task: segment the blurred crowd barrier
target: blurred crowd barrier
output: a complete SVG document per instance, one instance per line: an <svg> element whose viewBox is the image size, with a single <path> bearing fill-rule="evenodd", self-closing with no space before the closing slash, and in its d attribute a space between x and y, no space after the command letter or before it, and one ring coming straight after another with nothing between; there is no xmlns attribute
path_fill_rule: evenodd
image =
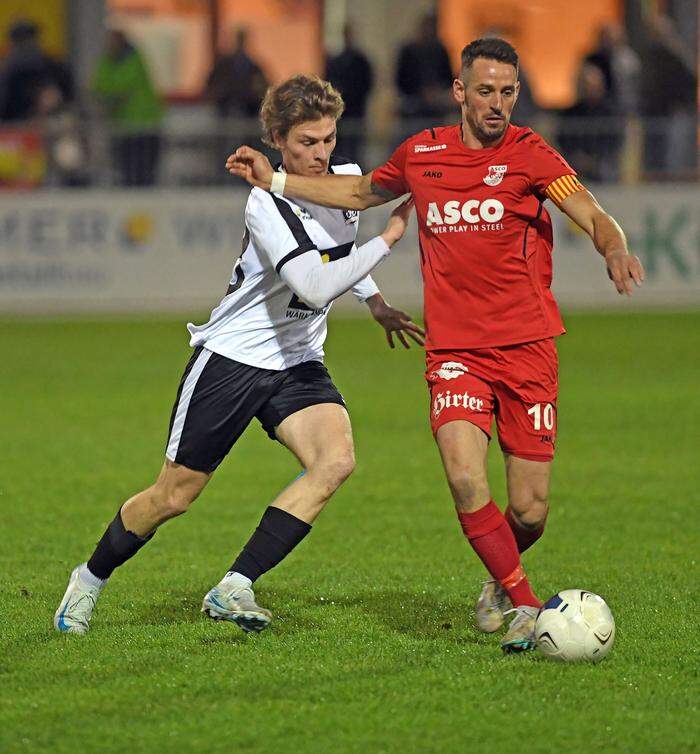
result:
<svg viewBox="0 0 700 754"><path fill-rule="evenodd" d="M186 191L163 188L147 190L39 191L7 194L0 205L0 313L147 312L208 312L226 291L235 259L240 253L247 190L240 185L236 188L203 187ZM647 283L633 297L633 306L684 306L700 304L700 197L694 185L671 183L626 188L595 183L589 186L601 203L620 221L628 236L631 250L642 258L647 274ZM548 204L555 226L554 289L563 307L595 307L630 306L630 302L617 295L606 274L603 262L584 233ZM392 304L418 311L422 296L416 228L415 223L387 261L376 270L375 278ZM389 209L380 206L361 214L358 243L382 231ZM365 311L348 295L338 303L347 313Z"/></svg>
<svg viewBox="0 0 700 754"><path fill-rule="evenodd" d="M0 128L0 185L6 189L48 187L129 187L134 186L189 187L232 185L224 167L226 156L244 142L261 149L259 122L254 118L219 118L206 106L173 107L169 111L161 128L145 131L115 131L96 111L76 116L66 112L27 127ZM545 113L529 124L561 150L583 179L604 183L634 184L652 181L698 181L696 117L682 113L670 118L613 117L575 118ZM342 119L336 152L359 162L367 171L383 163L402 139L431 125L423 121L401 120L382 130L367 127L364 120Z"/></svg>

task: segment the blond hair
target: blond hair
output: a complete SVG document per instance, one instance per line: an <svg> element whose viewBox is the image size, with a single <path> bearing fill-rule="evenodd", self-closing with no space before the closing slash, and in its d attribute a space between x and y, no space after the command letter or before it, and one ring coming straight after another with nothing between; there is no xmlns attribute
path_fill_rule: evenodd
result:
<svg viewBox="0 0 700 754"><path fill-rule="evenodd" d="M262 126L262 141L275 149L274 135L285 137L293 126L303 122L317 120L326 116L336 120L342 116L345 105L341 95L330 83L314 75L310 76L298 74L277 85L268 88L260 109L260 118Z"/></svg>

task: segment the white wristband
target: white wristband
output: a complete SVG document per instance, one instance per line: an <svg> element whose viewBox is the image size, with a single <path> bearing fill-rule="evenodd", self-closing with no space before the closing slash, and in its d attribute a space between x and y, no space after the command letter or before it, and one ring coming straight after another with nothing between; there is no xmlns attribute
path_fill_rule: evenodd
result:
<svg viewBox="0 0 700 754"><path fill-rule="evenodd" d="M281 196L283 195L286 181L286 173L279 172L275 172L271 180L270 191L271 193L275 193Z"/></svg>

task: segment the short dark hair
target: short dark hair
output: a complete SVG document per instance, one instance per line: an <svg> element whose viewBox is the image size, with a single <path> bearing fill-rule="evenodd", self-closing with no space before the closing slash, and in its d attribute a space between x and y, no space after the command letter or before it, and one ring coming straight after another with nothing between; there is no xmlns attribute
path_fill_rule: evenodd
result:
<svg viewBox="0 0 700 754"><path fill-rule="evenodd" d="M491 59L512 65L515 68L517 76L519 69L519 58L513 46L503 39L495 37L475 39L463 48L461 55L461 69L464 70L470 68L475 60L479 58Z"/></svg>

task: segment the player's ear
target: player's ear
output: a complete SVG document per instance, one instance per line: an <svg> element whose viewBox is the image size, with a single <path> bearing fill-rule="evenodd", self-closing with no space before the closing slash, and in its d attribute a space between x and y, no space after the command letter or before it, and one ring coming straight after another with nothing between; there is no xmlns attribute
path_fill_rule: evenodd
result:
<svg viewBox="0 0 700 754"><path fill-rule="evenodd" d="M286 138L281 136L280 132L272 130L272 134L273 140L276 148L280 151L285 147Z"/></svg>
<svg viewBox="0 0 700 754"><path fill-rule="evenodd" d="M460 105L465 103L465 84L460 78L456 78L453 82L453 97Z"/></svg>

